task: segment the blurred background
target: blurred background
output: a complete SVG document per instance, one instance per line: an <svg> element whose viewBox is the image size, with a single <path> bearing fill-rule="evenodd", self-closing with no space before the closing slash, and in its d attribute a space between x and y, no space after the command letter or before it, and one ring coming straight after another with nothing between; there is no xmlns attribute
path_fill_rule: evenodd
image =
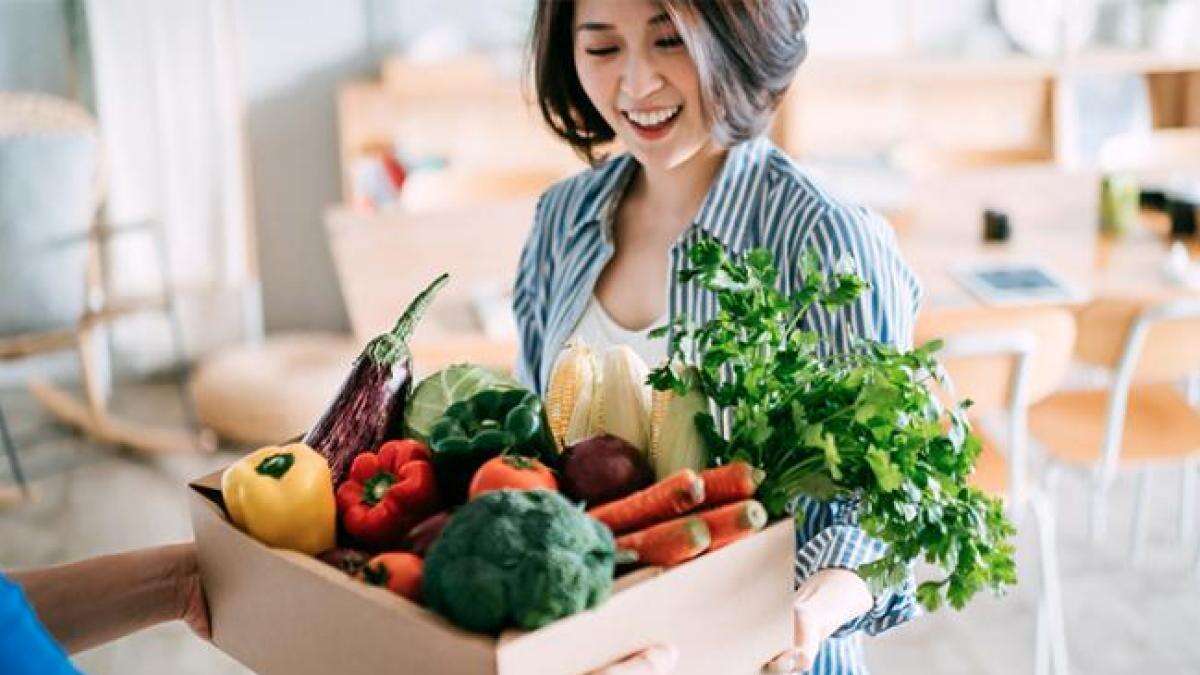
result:
<svg viewBox="0 0 1200 675"><path fill-rule="evenodd" d="M425 373L460 359L511 368L516 348L507 293L538 193L584 165L544 130L524 88L523 51L532 0L171 0L0 0L0 443L0 567L46 564L190 537L185 483L223 466L247 448L294 436L314 420L363 343L392 323L406 301L439 271L455 278L413 339L416 362ZM1009 596L923 619L868 642L869 661L881 673L1066 673L1200 673L1200 582L1195 491L1200 459L1200 242L1200 0L811 0L810 55L776 117L771 136L820 182L887 215L926 291L918 338L948 337L947 365L962 396L971 396L987 445L978 480L1006 500L1020 525L1021 584ZM244 673L238 664L177 626L165 626L83 654L76 663L91 673Z"/></svg>

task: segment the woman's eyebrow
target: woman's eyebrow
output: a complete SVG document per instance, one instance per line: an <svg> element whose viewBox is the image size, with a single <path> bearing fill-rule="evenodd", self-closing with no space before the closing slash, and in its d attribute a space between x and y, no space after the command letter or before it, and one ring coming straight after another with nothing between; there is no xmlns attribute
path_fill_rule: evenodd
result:
<svg viewBox="0 0 1200 675"><path fill-rule="evenodd" d="M615 26L613 24L591 21L580 23L575 30L578 31L603 31L614 30ZM648 25L657 25L663 23L669 23L671 20L669 16L665 11L648 20Z"/></svg>
<svg viewBox="0 0 1200 675"><path fill-rule="evenodd" d="M614 25L598 22L582 22L576 27L576 31L602 31L613 30L615 29Z"/></svg>

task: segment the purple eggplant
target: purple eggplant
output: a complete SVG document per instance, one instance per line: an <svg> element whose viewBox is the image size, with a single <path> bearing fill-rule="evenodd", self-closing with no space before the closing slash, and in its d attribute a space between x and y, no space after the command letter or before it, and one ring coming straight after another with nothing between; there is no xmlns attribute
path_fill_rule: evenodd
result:
<svg viewBox="0 0 1200 675"><path fill-rule="evenodd" d="M372 339L357 358L347 378L326 410L302 441L324 456L329 463L335 487L342 482L354 458L361 452L376 449L383 441L402 437L405 404L412 388L412 359L407 340L436 294L447 282L449 274L442 274L415 298L391 330Z"/></svg>

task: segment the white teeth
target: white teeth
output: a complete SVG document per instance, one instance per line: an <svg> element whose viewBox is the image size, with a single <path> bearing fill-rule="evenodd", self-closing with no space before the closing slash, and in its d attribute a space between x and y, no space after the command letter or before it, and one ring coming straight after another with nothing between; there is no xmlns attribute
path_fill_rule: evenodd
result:
<svg viewBox="0 0 1200 675"><path fill-rule="evenodd" d="M657 126L673 116L680 110L681 106L676 106L671 108L666 108L648 112L634 111L625 111L626 116L632 121L640 126L647 127Z"/></svg>

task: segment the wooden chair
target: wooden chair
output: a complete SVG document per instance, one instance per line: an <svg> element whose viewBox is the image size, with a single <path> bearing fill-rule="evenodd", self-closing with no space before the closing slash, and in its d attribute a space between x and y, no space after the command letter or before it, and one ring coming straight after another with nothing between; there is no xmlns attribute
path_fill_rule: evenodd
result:
<svg viewBox="0 0 1200 675"><path fill-rule="evenodd" d="M1120 469L1138 472L1130 556L1137 562L1142 557L1147 531L1147 503L1151 467L1172 464L1183 467L1180 533L1185 542L1194 527L1194 500L1197 472L1200 468L1200 413L1177 386L1200 373L1200 300L1190 299L1160 303L1108 298L1086 306L1078 315L1080 338L1076 355L1080 361L1109 368L1113 377L1109 388L1058 392L1033 408L1030 415L1031 432L1058 467L1082 474L1092 485L1090 532L1095 542L1104 534L1107 518L1107 494Z"/></svg>
<svg viewBox="0 0 1200 675"><path fill-rule="evenodd" d="M1032 479L1028 448L1027 410L1030 405L1055 391L1067 372L1075 336L1075 324L1068 311L1052 308L1026 308L1012 309L972 308L923 313L915 332L919 343L939 336L947 342L938 359L948 375L952 396L969 398L975 403L969 410L974 429L984 443L972 480L979 488L1003 499L1010 516L1016 520L1031 517L1038 533L1040 588L1035 637L1035 672L1064 674L1069 671L1056 544L1056 521L1050 501L1041 486ZM987 431L983 422L995 416L1003 421L1003 444Z"/></svg>
<svg viewBox="0 0 1200 675"><path fill-rule="evenodd" d="M163 311L170 321L178 357L181 353L180 331L171 300L161 239L157 240L164 283L164 298L145 301L111 298L107 296L105 242L130 230L151 227L153 222L120 227L105 222L99 217L105 191L104 159L96 123L83 108L69 101L40 94L0 92L0 141L11 143L24 162L37 157L55 142L71 138L80 150L61 164L86 173L81 180L91 182L73 195L57 194L56 175L48 175L49 189L23 191L12 208L32 218L46 209L62 206L55 201L73 199L69 214L60 214L66 222L58 223L60 240L29 244L29 260L15 260L17 266L49 251L70 251L61 275L77 274L77 286L67 285L60 291L41 288L6 288L5 293L37 295L25 309L51 302L63 317L41 321L33 328L0 329L0 362L74 348L79 353L86 399L84 403L50 383L36 379L29 381L30 392L60 420L102 442L120 444L151 453L206 447L205 437L177 430L147 426L114 418L107 412L108 380L104 324L121 316L144 311ZM0 425L0 434L18 482L25 483L7 427ZM48 325L61 320L65 325Z"/></svg>

